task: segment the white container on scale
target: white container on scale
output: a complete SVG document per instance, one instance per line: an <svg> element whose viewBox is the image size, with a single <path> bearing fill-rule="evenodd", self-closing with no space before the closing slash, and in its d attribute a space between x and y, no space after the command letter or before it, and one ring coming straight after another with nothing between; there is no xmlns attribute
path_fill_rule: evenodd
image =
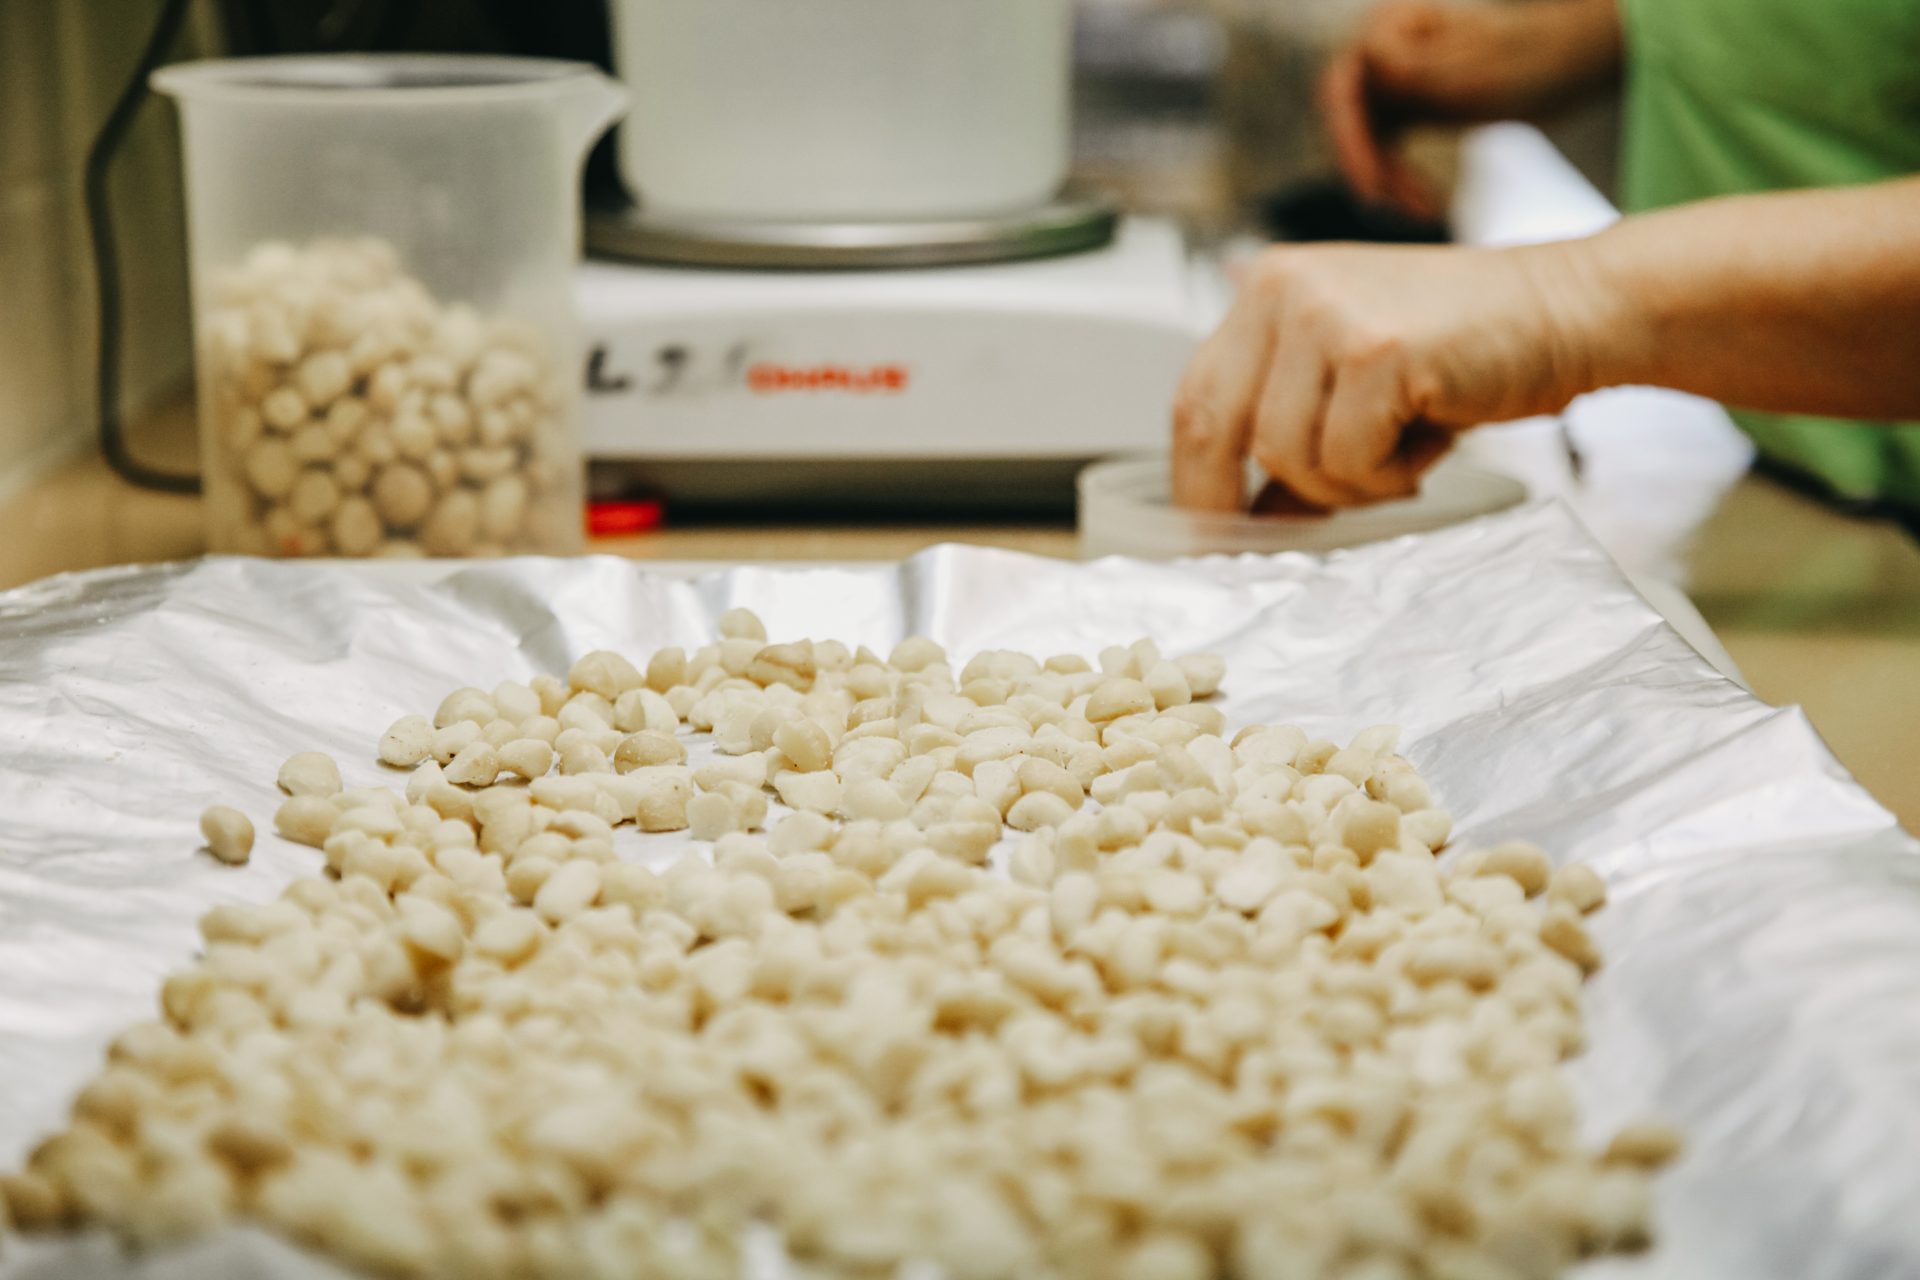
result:
<svg viewBox="0 0 1920 1280"><path fill-rule="evenodd" d="M1089 458L1164 444L1169 400L1193 344L1219 310L1218 290L1193 265L1177 227L1119 216L1105 202L1061 195L1070 160L1071 12L1070 0L615 0L615 56L633 101L620 137L621 165L638 207L590 216L579 299L591 346L582 440L603 475L687 505L793 504L977 511L1070 507L1073 475Z"/></svg>
<svg viewBox="0 0 1920 1280"><path fill-rule="evenodd" d="M1052 198L1066 176L1069 159L1071 16L1069 0L615 0L615 58L633 99L619 143L624 176L648 212L678 219L861 221L962 217L1030 208Z"/></svg>

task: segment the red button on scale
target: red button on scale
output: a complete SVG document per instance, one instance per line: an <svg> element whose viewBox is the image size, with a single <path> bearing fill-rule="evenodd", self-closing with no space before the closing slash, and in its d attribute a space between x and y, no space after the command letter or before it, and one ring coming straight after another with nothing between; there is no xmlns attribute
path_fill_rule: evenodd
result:
<svg viewBox="0 0 1920 1280"><path fill-rule="evenodd" d="M664 519L664 506L659 500L644 499L640 500L610 500L589 502L587 509L587 531L592 536L610 536L648 532L660 527Z"/></svg>

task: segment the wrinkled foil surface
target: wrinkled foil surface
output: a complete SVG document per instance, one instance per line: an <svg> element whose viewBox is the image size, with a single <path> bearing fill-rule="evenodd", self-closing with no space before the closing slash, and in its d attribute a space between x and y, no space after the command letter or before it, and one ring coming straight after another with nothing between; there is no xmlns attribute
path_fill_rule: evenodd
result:
<svg viewBox="0 0 1920 1280"><path fill-rule="evenodd" d="M1657 1182L1657 1247L1647 1256L1587 1264L1578 1276L1686 1280L1913 1280L1920 1261L1920 847L1840 768L1798 710L1767 707L1711 668L1637 595L1564 509L1539 505L1442 532L1318 558L1072 564L968 547L937 547L900 564L854 569L736 568L689 582L607 558L503 561L418 586L352 566L225 559L67 575L0 596L0 1166L11 1168L62 1119L117 1029L154 1014L160 980L195 954L197 918L215 903L268 900L321 859L272 835L278 763L301 748L333 753L351 786L397 782L372 757L379 734L398 714L431 710L451 687L563 671L583 651L703 644L724 608L752 606L776 639L813 636L885 648L910 631L932 634L960 661L983 647L1079 653L1147 634L1171 652L1218 651L1230 661L1225 706L1231 723L1290 722L1338 740L1379 721L1404 725L1403 747L1456 818L1456 847L1524 837L1606 876L1612 902L1593 922L1609 963L1587 988L1590 1049L1572 1064L1596 1142L1629 1118L1660 1115L1688 1132L1688 1154ZM173 1254L130 1261L100 1237L6 1246L0 1278L332 1276L340 1271L249 1229ZM198 813L214 801L241 807L261 832L250 865L229 869L199 852ZM686 837L624 834L623 855L666 864Z"/></svg>

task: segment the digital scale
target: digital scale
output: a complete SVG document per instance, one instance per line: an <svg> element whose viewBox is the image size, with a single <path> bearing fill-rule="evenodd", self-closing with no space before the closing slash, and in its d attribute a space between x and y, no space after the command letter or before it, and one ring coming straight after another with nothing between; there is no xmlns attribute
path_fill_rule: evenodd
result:
<svg viewBox="0 0 1920 1280"><path fill-rule="evenodd" d="M1110 454L1165 449L1172 395L1194 345L1222 314L1226 289L1215 271L1195 260L1178 228L1164 221L1120 217L1103 202L1065 200L1013 215L948 222L827 225L814 223L674 224L630 212L590 218L578 293L590 360L581 428L598 495L645 492L676 505L998 511L1072 508L1072 477L1087 461Z"/></svg>

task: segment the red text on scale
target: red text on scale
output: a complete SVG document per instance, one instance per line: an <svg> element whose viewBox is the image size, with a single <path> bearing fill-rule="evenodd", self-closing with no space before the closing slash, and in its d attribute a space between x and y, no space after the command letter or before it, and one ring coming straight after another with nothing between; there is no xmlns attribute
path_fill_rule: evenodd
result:
<svg viewBox="0 0 1920 1280"><path fill-rule="evenodd" d="M908 389L911 372L906 365L890 363L865 366L850 366L831 363L812 365L785 365L772 362L759 362L749 367L746 374L747 387L755 394L767 395L796 392L841 392L857 394L898 394Z"/></svg>

